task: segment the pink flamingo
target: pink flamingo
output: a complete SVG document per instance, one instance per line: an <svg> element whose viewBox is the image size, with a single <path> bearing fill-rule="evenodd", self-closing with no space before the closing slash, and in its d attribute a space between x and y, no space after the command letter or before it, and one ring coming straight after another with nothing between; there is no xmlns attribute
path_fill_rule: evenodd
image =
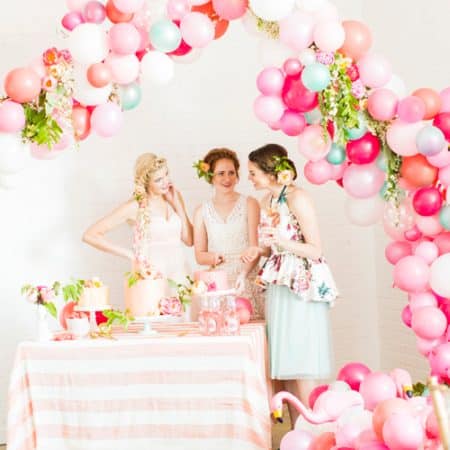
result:
<svg viewBox="0 0 450 450"><path fill-rule="evenodd" d="M393 380L396 386L397 392L397 396L406 400L412 398L413 394L413 389L412 380L410 374L405 369L396 368L391 371L389 375Z"/></svg>
<svg viewBox="0 0 450 450"><path fill-rule="evenodd" d="M362 397L358 392L350 390L348 391L337 391L329 390L322 393L317 399L312 410L306 407L298 398L286 391L280 391L272 397L270 404L273 416L277 421L282 422L282 405L283 401L287 401L291 403L304 418L309 422L313 424L321 424L334 421L339 418L343 411L351 407L358 406L363 407L364 401Z"/></svg>

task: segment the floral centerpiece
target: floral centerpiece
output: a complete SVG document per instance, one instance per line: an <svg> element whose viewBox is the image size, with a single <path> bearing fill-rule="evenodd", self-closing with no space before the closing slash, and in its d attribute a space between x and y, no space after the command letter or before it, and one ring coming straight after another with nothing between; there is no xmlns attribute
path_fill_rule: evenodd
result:
<svg viewBox="0 0 450 450"><path fill-rule="evenodd" d="M141 280L156 279L162 279L163 277L161 273L157 270L147 261L143 261L136 269L130 272L126 272L126 276L128 280L128 287L134 286L137 282Z"/></svg>
<svg viewBox="0 0 450 450"><path fill-rule="evenodd" d="M194 281L190 276L186 276L186 283L184 284L168 279L169 286L176 290L176 296L165 298L162 299L160 303L160 310L162 315L180 315L182 310L186 311L187 306L191 303L193 295L200 295L208 291L208 286L202 281Z"/></svg>
<svg viewBox="0 0 450 450"><path fill-rule="evenodd" d="M57 314L57 309L53 301L59 294L59 291L61 286L59 282L54 282L52 286L48 286L42 285L35 286L28 284L24 285L21 290L22 295L25 295L26 299L31 303L35 304L39 306L43 306L49 313L51 315L56 318Z"/></svg>

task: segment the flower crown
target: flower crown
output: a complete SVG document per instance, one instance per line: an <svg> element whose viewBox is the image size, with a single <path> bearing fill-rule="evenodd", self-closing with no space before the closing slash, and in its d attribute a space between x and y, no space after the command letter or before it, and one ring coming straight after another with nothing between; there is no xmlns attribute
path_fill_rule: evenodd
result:
<svg viewBox="0 0 450 450"><path fill-rule="evenodd" d="M294 179L295 174L293 165L286 156L274 156L273 159L275 163L274 171L277 175L277 182L285 186L290 185Z"/></svg>
<svg viewBox="0 0 450 450"><path fill-rule="evenodd" d="M209 183L211 182L213 175L213 174L210 170L210 165L204 161L203 160L199 160L192 165L196 169L198 178L205 178L205 180Z"/></svg>

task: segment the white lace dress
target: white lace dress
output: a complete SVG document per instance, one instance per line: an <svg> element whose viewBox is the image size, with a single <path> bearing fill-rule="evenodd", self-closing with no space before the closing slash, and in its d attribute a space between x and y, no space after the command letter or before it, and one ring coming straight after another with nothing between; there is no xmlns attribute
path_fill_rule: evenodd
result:
<svg viewBox="0 0 450 450"><path fill-rule="evenodd" d="M240 195L233 209L224 221L215 208L212 199L202 204L202 216L206 228L208 241L208 251L220 253L224 255L225 262L217 268L226 270L231 287L234 285L238 276L242 271L243 265L239 258L242 252L249 246L248 225L247 200L245 196ZM258 268L254 268L249 274L245 282L245 289L242 295L251 300L253 307L253 314L252 319L264 319L264 311L263 294L258 286L254 283Z"/></svg>

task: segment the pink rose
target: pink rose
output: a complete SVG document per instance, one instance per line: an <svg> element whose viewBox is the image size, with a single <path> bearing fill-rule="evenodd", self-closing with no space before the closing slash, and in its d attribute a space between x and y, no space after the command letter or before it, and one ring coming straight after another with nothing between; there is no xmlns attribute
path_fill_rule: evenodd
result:
<svg viewBox="0 0 450 450"><path fill-rule="evenodd" d="M160 304L160 311L162 315L172 315L174 316L181 315L183 309L182 305L180 301L177 297L169 297L161 299Z"/></svg>

